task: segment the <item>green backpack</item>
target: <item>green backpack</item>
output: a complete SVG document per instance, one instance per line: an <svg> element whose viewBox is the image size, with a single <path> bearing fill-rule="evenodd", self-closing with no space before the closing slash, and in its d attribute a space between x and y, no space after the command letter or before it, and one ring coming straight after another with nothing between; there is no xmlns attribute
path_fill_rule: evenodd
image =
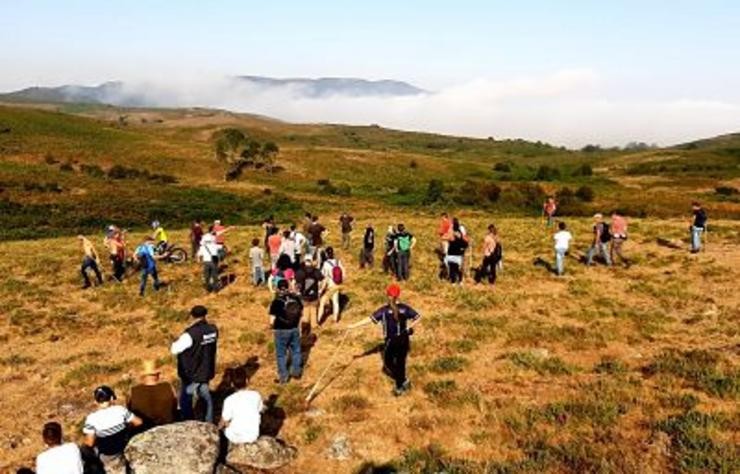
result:
<svg viewBox="0 0 740 474"><path fill-rule="evenodd" d="M412 238L409 234L398 237L398 246L399 250L405 252L410 250L411 246Z"/></svg>

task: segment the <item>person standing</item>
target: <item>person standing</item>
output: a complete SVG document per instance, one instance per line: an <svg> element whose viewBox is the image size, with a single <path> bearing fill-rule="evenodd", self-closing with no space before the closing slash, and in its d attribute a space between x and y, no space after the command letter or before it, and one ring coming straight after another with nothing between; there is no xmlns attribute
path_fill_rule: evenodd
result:
<svg viewBox="0 0 740 474"><path fill-rule="evenodd" d="M439 237L443 255L447 255L448 248L450 240L449 235L452 227L452 223L450 219L448 214L446 212L441 214L441 217L437 232Z"/></svg>
<svg viewBox="0 0 740 474"><path fill-rule="evenodd" d="M114 390L104 385L96 388L93 394L98 409L86 417L83 425L84 443L87 448L96 449L98 457L104 465L115 461L121 458L128 441L127 426L138 427L144 424L142 420L125 407L111 403L117 399Z"/></svg>
<svg viewBox="0 0 740 474"><path fill-rule="evenodd" d="M248 382L247 373L245 367L236 367L231 376L231 384L236 391L227 397L224 401L219 427L222 431L230 444L239 444L254 443L258 439L260 434L261 414L264 409L262 397L257 391L247 390Z"/></svg>
<svg viewBox="0 0 740 474"><path fill-rule="evenodd" d="M277 227L271 229L272 234L267 238L267 245L271 261L271 269L275 269L279 256L280 258L281 253L280 249L281 249L283 237L281 236Z"/></svg>
<svg viewBox="0 0 740 474"><path fill-rule="evenodd" d="M396 245L395 243L397 234L396 230L393 226L389 226L384 239L384 253L382 262L383 272L387 274L390 273L395 277L397 276L397 270L398 266L397 264Z"/></svg>
<svg viewBox="0 0 740 474"><path fill-rule="evenodd" d="M387 286L386 293L388 303L376 310L370 318L362 320L349 326L348 329L354 329L370 323L382 324L385 342L384 347L384 369L388 371L394 380L394 387L392 394L396 396L404 395L410 388L410 383L406 375L406 366L407 358L410 348L410 337L413 333L413 329L420 319L420 314L408 305L398 301L402 290L396 283Z"/></svg>
<svg viewBox="0 0 740 474"><path fill-rule="evenodd" d="M201 305L196 305L191 310L191 315L195 320L171 346L171 353L177 356L178 368L178 375L181 381L180 409L184 419L193 419L193 395L197 396L205 402L206 406L205 422L213 422L213 402L209 387L209 383L215 375L218 335L218 330L216 326L209 323L206 319L208 312L207 308Z"/></svg>
<svg viewBox="0 0 740 474"><path fill-rule="evenodd" d="M49 422L44 425L42 432L43 441L47 449L41 453L36 458L36 474L83 474L83 465L79 447L75 444L70 442L63 444L62 428L60 424L56 422Z"/></svg>
<svg viewBox="0 0 740 474"><path fill-rule="evenodd" d="M109 256L112 266L113 277L116 281L121 282L125 273L125 266L126 250L124 236L124 231L121 230L114 226L109 226L104 241L104 245L109 249Z"/></svg>
<svg viewBox="0 0 740 474"><path fill-rule="evenodd" d="M483 250L483 260L480 271L481 272L480 279L486 277L491 285L495 284L497 276L497 267L502 255L502 250L497 231L496 226L492 224L488 226L488 233L484 239Z"/></svg>
<svg viewBox="0 0 740 474"><path fill-rule="evenodd" d="M233 228L231 226L227 227L222 224L222 221L218 219L214 221L212 227L208 229L215 234L216 239L216 243L219 247L219 260L224 261L228 252L226 241L226 233L228 232Z"/></svg>
<svg viewBox="0 0 740 474"><path fill-rule="evenodd" d="M397 278L402 281L410 279L410 268L411 252L416 244L416 240L414 236L406 230L404 224L399 224L395 240L395 252L397 259L397 263L398 267L397 272Z"/></svg>
<svg viewBox="0 0 740 474"><path fill-rule="evenodd" d="M468 243L464 230L457 219L453 219L451 231L452 236L449 242L448 250L445 259L445 263L447 267L449 279L452 284L462 285L463 281L464 256L468 247Z"/></svg>
<svg viewBox="0 0 740 474"><path fill-rule="evenodd" d="M98 286L103 284L102 275L99 268L99 256L92 242L82 235L78 235L78 239L81 241L83 253L83 258L81 268L81 273L84 283L82 288L85 289L90 287L91 283L86 270L90 269L94 272Z"/></svg>
<svg viewBox="0 0 740 474"><path fill-rule="evenodd" d="M564 260L569 248L570 242L573 238L571 233L568 231L564 222L559 222L558 225L559 231L554 234L553 238L555 242L555 256L556 264L555 268L557 276L562 276L564 273Z"/></svg>
<svg viewBox="0 0 740 474"><path fill-rule="evenodd" d="M259 245L259 238L254 238L251 243L252 243L249 253L249 258L251 267L252 279L254 286L259 286L266 283L264 264L264 250Z"/></svg>
<svg viewBox="0 0 740 474"><path fill-rule="evenodd" d="M319 222L319 218L316 214L311 217L311 224L308 231L309 237L309 253L315 258L319 257L319 255L323 247L326 228Z"/></svg>
<svg viewBox="0 0 740 474"><path fill-rule="evenodd" d="M315 266L313 257L309 255L305 259L304 265L296 271L295 276L296 289L303 301L304 307L309 311L308 318L309 325L313 322L317 327L319 323L318 307L319 303L320 291L324 277L321 271Z"/></svg>
<svg viewBox="0 0 740 474"><path fill-rule="evenodd" d="M269 311L270 324L274 333L278 378L276 382L280 384L288 383L290 377L300 379L302 375L302 361L300 337L300 323L302 318L303 306L299 298L290 292L288 281L283 279L278 282L276 295L270 306ZM290 354L291 362L290 373L288 369L288 354Z"/></svg>
<svg viewBox="0 0 740 474"><path fill-rule="evenodd" d="M345 212L340 216L339 221L341 230L342 238L342 247L344 250L348 250L350 246L351 237L351 233L353 229L353 224L354 218L350 215Z"/></svg>
<svg viewBox="0 0 740 474"><path fill-rule="evenodd" d="M296 268L296 243L293 237L292 233L289 229L285 229L282 234L281 244L279 250L280 255L286 255L290 260L293 268Z"/></svg>
<svg viewBox="0 0 740 474"><path fill-rule="evenodd" d="M327 304L331 303L332 307L332 314L335 322L339 322L340 310L340 294L346 275L345 269L340 260L336 258L332 247L327 247L325 252L326 254L326 259L321 267L321 271L323 275L323 293L320 299L318 311L318 320L322 319L324 315L324 311Z"/></svg>
<svg viewBox="0 0 740 474"><path fill-rule="evenodd" d="M692 204L692 211L694 218L690 227L691 241L691 253L698 253L702 247L702 234L706 231L707 216L706 212L698 201L694 201Z"/></svg>
<svg viewBox="0 0 740 474"><path fill-rule="evenodd" d="M178 413L177 397L173 386L168 382L161 380L161 373L154 360L144 360L141 375L141 383L132 387L127 406L129 410L143 420L140 432L156 426L172 423L176 420Z"/></svg>
<svg viewBox="0 0 740 474"><path fill-rule="evenodd" d="M220 290L219 269L221 251L221 247L217 242L217 236L214 231L212 226L207 233L202 236L200 247L197 254L198 259L202 261L203 265L203 274L205 287L208 293L214 292Z"/></svg>
<svg viewBox="0 0 740 474"><path fill-rule="evenodd" d="M265 249L270 255L270 248L268 244L268 239L277 231L277 227L274 222L274 218L271 214L268 218L263 221L262 225L264 232L264 243Z"/></svg>
<svg viewBox="0 0 740 474"><path fill-rule="evenodd" d="M374 263L375 231L372 224L368 224L366 228L365 233L363 239L363 246L360 255L360 268L365 268L365 266L372 268Z"/></svg>
<svg viewBox="0 0 740 474"><path fill-rule="evenodd" d="M587 253L586 260L586 265L593 265L593 258L597 252L602 256L607 266L611 266L611 259L608 250L608 244L611 239L611 235L609 230L609 226L604 222L602 214L598 213L594 215L593 240L591 245Z"/></svg>
<svg viewBox="0 0 740 474"><path fill-rule="evenodd" d="M168 236L164 228L159 221L155 220L151 224L153 231L151 238L155 243L155 249L158 254L162 254L167 250L168 244Z"/></svg>
<svg viewBox="0 0 740 474"><path fill-rule="evenodd" d="M135 255L139 262L141 270L141 280L139 294L143 297L146 289L148 277L151 276L153 280L153 290L158 291L160 284L157 271L156 260L160 257L156 255L152 237L147 237L144 242L137 247L135 251Z"/></svg>
<svg viewBox="0 0 740 474"><path fill-rule="evenodd" d="M628 236L627 227L628 229L628 224L626 218L619 214L616 210L611 213L611 231L612 237L610 251L610 258L612 262L616 264L615 255L619 257L621 261L626 267L630 267L630 261L626 258L624 256L622 252L622 247Z"/></svg>
<svg viewBox="0 0 740 474"><path fill-rule="evenodd" d="M551 227L554 221L554 217L557 210L557 202L553 196L548 196L546 200L543 205L543 217L546 218L546 225L548 228Z"/></svg>
<svg viewBox="0 0 740 474"><path fill-rule="evenodd" d="M302 232L297 230L295 224L290 226L291 233L291 237L295 244L295 256L294 261L296 265L296 269L300 267L304 260L304 256L307 252L308 242L307 238Z"/></svg>
<svg viewBox="0 0 740 474"><path fill-rule="evenodd" d="M204 232L202 225L202 222L199 218L192 223L189 238L190 236L191 248L191 255L194 256L196 255L200 248L201 240L203 236Z"/></svg>

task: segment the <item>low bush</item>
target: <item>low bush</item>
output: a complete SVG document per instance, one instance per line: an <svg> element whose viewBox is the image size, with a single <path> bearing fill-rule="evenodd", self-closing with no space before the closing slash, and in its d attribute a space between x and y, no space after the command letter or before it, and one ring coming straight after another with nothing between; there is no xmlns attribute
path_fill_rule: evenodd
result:
<svg viewBox="0 0 740 474"><path fill-rule="evenodd" d="M578 188L575 193L575 196L579 199L584 202L591 202L595 199L595 194L592 188L584 185Z"/></svg>
<svg viewBox="0 0 740 474"><path fill-rule="evenodd" d="M556 168L546 165L541 165L537 170L535 174L534 181L552 181L556 180L560 178L560 169Z"/></svg>
<svg viewBox="0 0 740 474"><path fill-rule="evenodd" d="M735 195L740 194L740 190L734 187L728 186L719 186L715 188L715 192L720 195L723 196L731 196Z"/></svg>

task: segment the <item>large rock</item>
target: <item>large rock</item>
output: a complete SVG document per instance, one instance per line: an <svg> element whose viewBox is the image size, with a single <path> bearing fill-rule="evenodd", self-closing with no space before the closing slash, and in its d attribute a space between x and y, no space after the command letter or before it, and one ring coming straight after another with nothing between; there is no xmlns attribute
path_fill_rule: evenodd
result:
<svg viewBox="0 0 740 474"><path fill-rule="evenodd" d="M125 451L125 455L133 474L199 474L212 473L216 465L219 449L219 437L218 430L213 424L195 421L187 421L157 427L136 436L130 441Z"/></svg>
<svg viewBox="0 0 740 474"><path fill-rule="evenodd" d="M259 469L263 470L276 469L286 465L295 459L297 452L296 448L287 445L283 442L272 437L262 436L254 443L235 445L231 445L226 460L227 465L237 470Z"/></svg>

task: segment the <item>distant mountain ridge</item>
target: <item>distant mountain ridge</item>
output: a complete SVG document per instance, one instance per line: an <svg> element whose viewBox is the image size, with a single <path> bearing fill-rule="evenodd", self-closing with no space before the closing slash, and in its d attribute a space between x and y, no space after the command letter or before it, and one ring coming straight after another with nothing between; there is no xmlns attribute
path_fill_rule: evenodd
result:
<svg viewBox="0 0 740 474"><path fill-rule="evenodd" d="M284 79L244 75L231 78L238 85L246 86L248 91L268 91L273 90L286 91L297 98L324 98L337 96L342 97L394 97L420 95L428 92L403 81L391 80L370 80L357 78L326 77L313 79L309 78L288 78ZM168 103L167 99L156 98L144 88L131 86L121 81L109 81L96 86L67 85L56 87L45 87L35 86L12 92L0 94L0 100L11 102L33 102L106 104L126 107L177 106L177 103ZM244 94L244 90L235 89L234 94Z"/></svg>

